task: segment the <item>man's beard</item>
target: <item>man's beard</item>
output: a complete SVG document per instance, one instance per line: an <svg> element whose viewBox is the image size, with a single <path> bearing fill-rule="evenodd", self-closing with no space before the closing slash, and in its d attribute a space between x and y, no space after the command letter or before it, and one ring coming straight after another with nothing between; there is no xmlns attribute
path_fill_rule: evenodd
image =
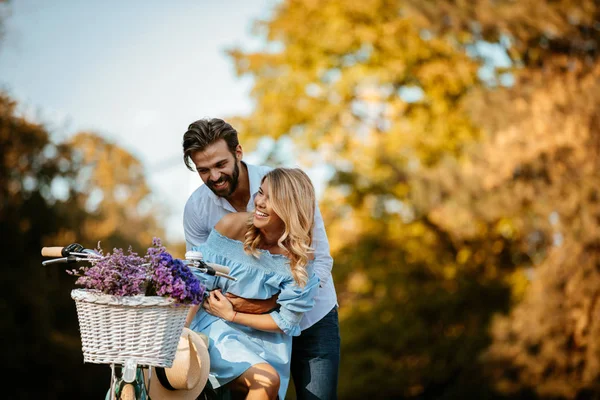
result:
<svg viewBox="0 0 600 400"><path fill-rule="evenodd" d="M206 184L213 193L217 196L227 198L233 194L238 187L239 177L239 166L238 162L235 162L233 171L231 176L225 175L220 178L216 182L208 181L207 180ZM215 188L214 185L223 182L227 182L229 183L228 187L220 190Z"/></svg>

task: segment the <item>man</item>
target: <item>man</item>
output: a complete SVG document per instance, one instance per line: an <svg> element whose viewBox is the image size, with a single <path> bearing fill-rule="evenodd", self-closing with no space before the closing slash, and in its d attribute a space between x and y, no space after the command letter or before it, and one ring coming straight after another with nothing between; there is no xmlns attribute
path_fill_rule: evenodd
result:
<svg viewBox="0 0 600 400"><path fill-rule="evenodd" d="M227 213L239 211L251 211L254 207L254 197L260 187L261 179L272 168L264 166L255 166L242 161L243 153L236 130L229 124L219 118L197 120L191 124L183 137L183 158L188 169L197 171L204 184L194 191L187 201L184 210L184 230L188 250L205 242L212 228ZM301 325L302 333L293 339L291 373L298 399L336 399L340 350L339 324L337 310L337 299L331 272L333 261L329 253L329 246L322 217L317 205L312 246L315 250L315 271L320 279L320 286L313 309L304 315ZM276 299L266 300L253 300L230 297L236 311L251 313L264 313L274 308Z"/></svg>

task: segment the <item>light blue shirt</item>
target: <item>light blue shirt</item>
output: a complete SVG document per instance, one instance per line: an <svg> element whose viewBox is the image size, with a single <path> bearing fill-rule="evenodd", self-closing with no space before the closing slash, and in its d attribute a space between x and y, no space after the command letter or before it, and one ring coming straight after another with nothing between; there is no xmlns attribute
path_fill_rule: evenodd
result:
<svg viewBox="0 0 600 400"><path fill-rule="evenodd" d="M223 216L231 212L236 212L235 208L225 199L214 194L206 185L202 184L191 195L185 204L183 221L187 250L191 250L194 246L198 246L206 241L212 229ZM317 203L313 232L313 241L312 246L315 250L314 270L320 281L319 289L315 297L315 304L313 308L304 314L300 324L302 330L311 326L325 316L332 308L338 304L333 279L331 273L333 262L330 252L328 240L320 210ZM254 198L260 187L262 178L273 168L265 166L256 166L245 163L248 173L251 197L247 205L247 211L254 211Z"/></svg>

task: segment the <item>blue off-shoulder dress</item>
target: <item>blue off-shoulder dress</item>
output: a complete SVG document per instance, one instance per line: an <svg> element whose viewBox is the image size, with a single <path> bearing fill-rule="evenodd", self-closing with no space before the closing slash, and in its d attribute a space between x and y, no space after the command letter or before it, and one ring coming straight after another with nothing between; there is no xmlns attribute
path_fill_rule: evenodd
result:
<svg viewBox="0 0 600 400"><path fill-rule="evenodd" d="M313 270L313 261L308 266L309 279L305 287L299 288L292 277L287 257L261 250L258 259L244 252L242 242L225 237L213 228L205 243L192 249L202 252L204 261L220 264L230 268L230 275L236 277L237 281L200 274L198 276L209 290L220 288L223 293L231 293L241 297L252 299L267 299L278 293L278 309L269 313L283 332L266 332L224 320L208 313L201 308L189 327L208 336L209 340L210 370L209 379L212 386L216 388L228 383L240 375L253 365L267 362L276 369L280 377L279 399L284 399L289 382L292 341L292 336L298 336L301 332L299 324L304 312L312 308L319 281Z"/></svg>

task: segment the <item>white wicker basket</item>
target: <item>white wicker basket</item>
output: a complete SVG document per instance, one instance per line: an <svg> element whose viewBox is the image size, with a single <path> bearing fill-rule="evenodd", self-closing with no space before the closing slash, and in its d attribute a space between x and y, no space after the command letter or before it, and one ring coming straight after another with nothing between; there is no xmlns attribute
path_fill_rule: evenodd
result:
<svg viewBox="0 0 600 400"><path fill-rule="evenodd" d="M134 359L138 364L165 367L171 367L175 356L180 335L190 306L177 303L174 300L156 296L119 296L107 295L97 291L82 289L76 289L71 291L71 297L75 300L79 322L84 362L104 364L123 364L128 359Z"/></svg>

